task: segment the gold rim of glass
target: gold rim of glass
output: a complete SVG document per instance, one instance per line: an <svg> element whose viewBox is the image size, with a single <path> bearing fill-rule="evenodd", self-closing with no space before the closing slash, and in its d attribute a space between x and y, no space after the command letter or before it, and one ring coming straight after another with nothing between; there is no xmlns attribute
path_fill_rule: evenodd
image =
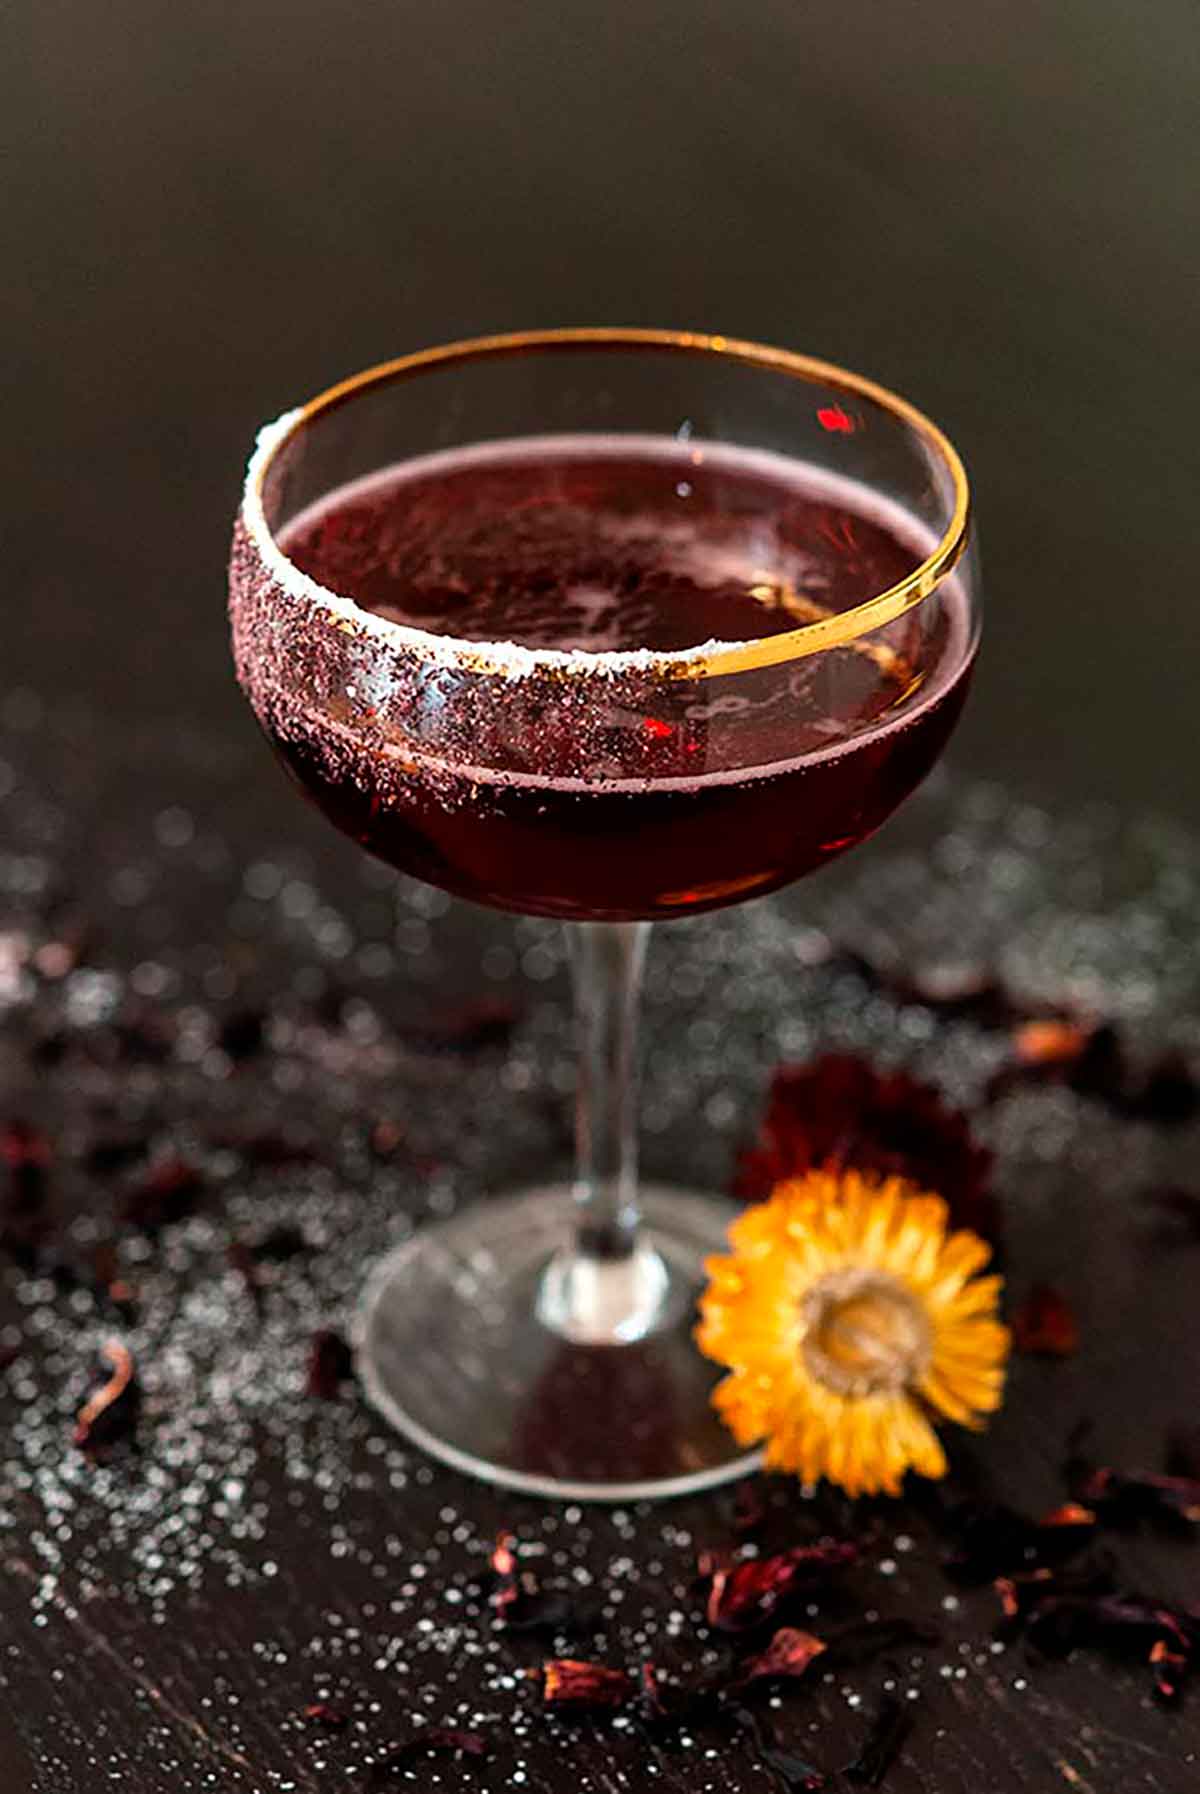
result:
<svg viewBox="0 0 1200 1794"><path fill-rule="evenodd" d="M848 644L890 623L927 598L953 570L966 548L970 513L969 481L961 458L945 433L916 407L886 387L832 363L784 349L715 334L647 328L606 326L558 328L488 335L439 345L375 365L336 383L263 430L247 472L244 506L247 526L269 558L283 563L302 592L323 602L341 628L352 615L360 627L441 659L449 653L476 672L506 675L543 669L586 674L645 665L645 651L527 650L514 657L512 643L458 640L373 616L303 575L280 549L263 511L262 484L275 455L305 424L355 398L363 389L443 365L546 348L646 348L723 356L873 402L909 426L937 454L951 477L953 502L950 518L931 553L899 582L844 612L757 640L658 652L652 656L653 667L672 677L710 677L768 667Z"/></svg>

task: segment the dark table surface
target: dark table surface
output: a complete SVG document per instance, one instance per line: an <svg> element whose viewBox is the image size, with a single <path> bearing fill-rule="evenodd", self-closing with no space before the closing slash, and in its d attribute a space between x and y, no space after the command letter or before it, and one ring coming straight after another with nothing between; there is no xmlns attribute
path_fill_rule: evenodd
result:
<svg viewBox="0 0 1200 1794"><path fill-rule="evenodd" d="M9 623L0 673L0 937L14 981L0 1005L0 1121L27 1115L54 1141L53 1208L68 1264L6 1274L6 1444L0 1472L0 1787L15 1794L361 1787L371 1761L423 1719L484 1730L488 1759L417 1763L413 1785L554 1789L770 1787L743 1741L718 1732L653 1750L622 1723L554 1729L521 1675L546 1644L496 1635L480 1587L490 1538L515 1525L545 1579L591 1589L602 1609L579 1654L651 1655L683 1674L708 1648L692 1620L694 1548L726 1536L719 1500L594 1515L507 1500L424 1463L369 1418L350 1389L328 1404L301 1393L311 1329L345 1317L365 1261L405 1224L562 1157L568 1052L553 937L401 891L398 935L391 888L285 798L230 680L222 608L224 545L245 452L258 422L347 371L430 340L539 322L683 323L780 342L857 366L918 399L962 444L977 490L989 598L988 649L947 780L845 868L782 901L666 933L651 1046L688 1022L673 980L681 964L728 1017L729 1065L669 1052L650 1073L650 1169L724 1181L774 1062L832 1042L891 1053L972 1104L1003 1043L847 979L835 949L993 959L1049 1003L1068 995L1118 1016L1142 1053L1169 1039L1196 1050L1198 866L1182 825L1194 823L1194 299L1200 256L1192 179L1199 42L1192 8L1057 0L1052 7L662 2L647 8L388 4L90 7L68 0L4 14L3 551ZM1045 1275L1069 1286L1084 1328L1077 1359L1018 1366L1008 1407L978 1455L990 1486L1037 1511L1061 1499L1065 1435L1089 1415L1106 1458L1157 1466L1166 1430L1194 1411L1198 1343L1188 1240L1165 1240L1133 1198L1152 1183L1196 1183L1196 1128L1164 1132L1055 1090L988 1114L1016 1290ZM764 1708L779 1735L829 1769L850 1758L890 1684L917 1720L886 1786L906 1794L987 1794L1020 1787L1185 1794L1200 1774L1197 1701L1163 1712L1142 1669L1088 1652L1050 1667L993 1644L994 1597L947 1582L931 1515L910 1504L878 1516L842 1616L904 1612L942 1635ZM191 1217L119 1246L141 1306L129 1334L147 1383L138 1457L93 1467L68 1444L88 1365L114 1319L77 1271L146 1173L138 1160L96 1171L101 1134L180 1154L200 1179ZM427 1027L484 984L520 1011L507 1046L430 1053ZM1118 1541L1122 1577L1181 1599L1200 1595L1194 1545L1140 1533ZM258 1312L226 1250L291 1219L309 1250L265 1272ZM268 1016L268 1039L243 1062L220 1053L220 1027L246 1009ZM775 1492L764 1538L785 1545L817 1521L791 1490ZM312 1144L315 1163L255 1164L246 1143L281 1129ZM394 1116L405 1144L384 1164L364 1148L366 1117ZM327 1737L297 1715L321 1698L347 1710L350 1729ZM81 936L78 965L20 957Z"/></svg>

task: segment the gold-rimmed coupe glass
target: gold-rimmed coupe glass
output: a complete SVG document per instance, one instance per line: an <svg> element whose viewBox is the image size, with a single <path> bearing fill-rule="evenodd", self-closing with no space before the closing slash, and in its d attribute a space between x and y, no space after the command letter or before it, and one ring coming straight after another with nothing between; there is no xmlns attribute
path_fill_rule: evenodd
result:
<svg viewBox="0 0 1200 1794"><path fill-rule="evenodd" d="M742 1472L750 1461L719 1425L709 1405L714 1374L690 1336L705 1256L721 1248L732 1207L717 1194L639 1183L636 1159L636 1004L649 924L760 896L816 868L873 832L937 761L965 697L980 630L964 470L946 436L908 403L858 375L782 350L696 333L592 328L484 338L411 355L343 382L264 429L250 465L231 558L230 613L237 675L269 739L306 794L345 832L401 871L488 906L561 918L569 936L580 1044L575 1176L515 1193L485 1191L452 1218L423 1226L370 1273L359 1324L358 1363L368 1396L400 1430L466 1472L534 1493L617 1499L698 1489Z"/></svg>

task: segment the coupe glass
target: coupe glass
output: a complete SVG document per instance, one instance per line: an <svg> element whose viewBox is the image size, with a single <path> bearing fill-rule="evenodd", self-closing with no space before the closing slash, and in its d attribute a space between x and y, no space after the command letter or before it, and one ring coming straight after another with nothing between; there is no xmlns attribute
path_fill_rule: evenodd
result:
<svg viewBox="0 0 1200 1794"><path fill-rule="evenodd" d="M249 468L231 559L231 622L238 676L265 731L302 788L343 830L402 871L489 906L562 918L570 939L580 1046L574 1178L515 1193L485 1192L450 1219L422 1226L373 1270L365 1293L356 1345L367 1395L402 1432L457 1468L516 1489L562 1496L620 1499L692 1491L743 1473L753 1462L722 1429L709 1406L714 1373L692 1344L693 1309L707 1255L722 1248L732 1207L717 1194L638 1183L635 1120L639 981L650 922L740 901L786 884L871 833L932 767L959 713L979 633L964 470L947 438L908 403L861 377L799 355L715 336L631 329L576 329L487 338L413 354L345 381L264 429ZM899 576L841 609L791 585L773 558L770 486L752 523L762 565L748 570L752 592L789 613L777 633L675 649L599 651L458 639L370 612L304 574L281 546L291 521L348 483L404 462L532 437L642 452L648 438L703 467L706 455L744 454L760 468L786 460L824 492L852 491L902 528L909 550Z"/></svg>

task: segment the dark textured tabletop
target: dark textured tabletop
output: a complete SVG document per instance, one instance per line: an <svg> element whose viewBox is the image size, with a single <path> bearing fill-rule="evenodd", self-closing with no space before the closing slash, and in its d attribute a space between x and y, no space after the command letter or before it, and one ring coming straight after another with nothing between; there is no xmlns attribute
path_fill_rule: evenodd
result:
<svg viewBox="0 0 1200 1794"><path fill-rule="evenodd" d="M1011 1044L993 1009L923 1001L888 968L988 967L1028 1010L1083 1009L1114 1025L1135 1067L1198 1051L1192 598L1195 17L1173 1L1138 17L1113 6L615 6L84 7L68 1L6 14L2 44L5 652L0 668L0 1116L7 1211L0 1339L0 1786L6 1794L413 1787L504 1789L769 1789L802 1758L839 1787L881 1713L912 1717L881 1785L897 1794L1000 1794L1019 1788L1186 1794L1200 1775L1200 1696L1156 1697L1143 1640L1091 1639L1064 1659L1000 1634L991 1575L953 1575L952 1498L1046 1514L1069 1494L1068 1453L1151 1473L1195 1415L1197 1122L1048 1081L985 1100ZM650 1174L726 1185L777 1062L836 1047L909 1069L947 1093L993 1150L1014 1301L1045 1279L1070 1295L1081 1344L1061 1362L1019 1357L1003 1416L957 1467L951 1495L855 1512L772 1485L755 1542L763 1553L849 1528L862 1562L794 1617L828 1637L879 1618L905 1622L868 1655L750 1700L758 1737L724 1707L664 1728L636 1708L568 1723L543 1711L529 1670L554 1653L658 1669L674 1689L721 1673L725 1646L704 1628L696 1553L737 1539L727 1497L611 1512L516 1501L433 1467L369 1415L351 1381L307 1388L314 1333L347 1325L365 1264L409 1225L564 1162L570 1063L565 984L555 932L448 904L361 861L289 796L232 687L223 632L223 561L241 465L257 422L349 370L425 342L497 327L579 321L691 324L784 343L855 365L918 399L962 444L976 484L989 608L985 658L945 776L847 864L780 899L664 931L652 961L645 1156ZM1148 1518L1100 1538L1116 1588L1183 1608L1200 1597L1191 1522ZM97 1455L71 1443L102 1343L126 1340L143 1390L134 1436ZM560 1617L543 1636L496 1626L488 1556L505 1528ZM467 1732L484 1753L417 1750L429 1728Z"/></svg>

